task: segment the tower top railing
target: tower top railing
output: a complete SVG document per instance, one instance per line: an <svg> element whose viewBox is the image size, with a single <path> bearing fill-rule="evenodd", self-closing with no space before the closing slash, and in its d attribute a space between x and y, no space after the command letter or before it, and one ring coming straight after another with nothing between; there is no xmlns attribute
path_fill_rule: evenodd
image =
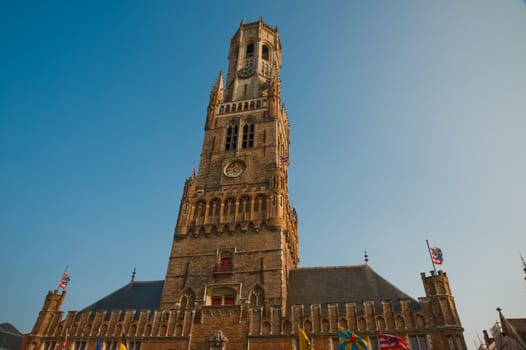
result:
<svg viewBox="0 0 526 350"><path fill-rule="evenodd" d="M266 109L268 106L268 99L265 97L261 97L263 98L249 99L240 101L230 102L221 103L219 106L219 110L218 114L223 115L242 112L246 111L262 109Z"/></svg>

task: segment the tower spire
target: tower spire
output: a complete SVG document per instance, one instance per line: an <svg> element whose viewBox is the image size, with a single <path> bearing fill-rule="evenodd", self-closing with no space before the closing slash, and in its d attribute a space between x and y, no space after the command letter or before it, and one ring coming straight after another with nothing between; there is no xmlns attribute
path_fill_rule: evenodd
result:
<svg viewBox="0 0 526 350"><path fill-rule="evenodd" d="M218 76L215 81L210 93L210 99L207 111L207 116L206 121L205 130L209 130L212 126L214 120L219 111L219 106L223 99L223 73L224 72L220 71Z"/></svg>

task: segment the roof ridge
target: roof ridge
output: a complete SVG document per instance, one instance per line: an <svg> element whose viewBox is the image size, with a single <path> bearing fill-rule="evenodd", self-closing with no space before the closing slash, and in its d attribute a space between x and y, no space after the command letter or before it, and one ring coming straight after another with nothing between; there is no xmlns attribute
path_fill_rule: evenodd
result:
<svg viewBox="0 0 526 350"><path fill-rule="evenodd" d="M371 267L367 264L360 264L356 265L345 265L325 266L318 267L318 266L301 267L294 269L290 270L292 271L299 270L306 270L310 269L310 270L314 269L318 270L325 269L346 268L352 268L367 267Z"/></svg>

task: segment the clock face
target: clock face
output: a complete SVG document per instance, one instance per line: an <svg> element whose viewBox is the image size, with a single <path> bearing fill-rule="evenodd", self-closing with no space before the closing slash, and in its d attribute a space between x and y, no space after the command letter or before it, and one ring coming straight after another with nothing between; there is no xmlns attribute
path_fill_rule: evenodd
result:
<svg viewBox="0 0 526 350"><path fill-rule="evenodd" d="M251 76L256 72L250 67L243 67L245 68L241 68L237 73L238 77L242 79L243 79L247 78Z"/></svg>
<svg viewBox="0 0 526 350"><path fill-rule="evenodd" d="M224 171L225 176L230 177L237 177L241 175L246 169L247 167L245 163L240 160L236 160L231 162L225 166Z"/></svg>

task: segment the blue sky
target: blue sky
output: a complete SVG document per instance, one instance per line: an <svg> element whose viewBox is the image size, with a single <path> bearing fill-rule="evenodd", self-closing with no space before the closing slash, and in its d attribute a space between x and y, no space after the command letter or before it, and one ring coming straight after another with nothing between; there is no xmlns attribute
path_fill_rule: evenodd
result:
<svg viewBox="0 0 526 350"><path fill-rule="evenodd" d="M1 256L0 322L11 322L23 332L29 332L48 290L55 289L66 264L72 277L63 310L79 310L129 282L132 270L137 267L137 280L163 280L183 185L200 153L209 91L219 71L227 68L228 45L241 20L256 21L261 15L268 24L279 28L283 47L282 94L291 123L290 197L299 213L300 266L350 265L363 263L363 251L368 250L372 268L413 297L425 296L419 274L432 268L424 240L443 248L447 271L470 349L481 330L490 327L497 319L496 307L500 306L507 317L526 317L526 285L522 275L519 251L526 256L526 68L526 5L520 0L411 1L267 1L259 5L246 2L176 1L11 2L0 3L0 220Z"/></svg>

